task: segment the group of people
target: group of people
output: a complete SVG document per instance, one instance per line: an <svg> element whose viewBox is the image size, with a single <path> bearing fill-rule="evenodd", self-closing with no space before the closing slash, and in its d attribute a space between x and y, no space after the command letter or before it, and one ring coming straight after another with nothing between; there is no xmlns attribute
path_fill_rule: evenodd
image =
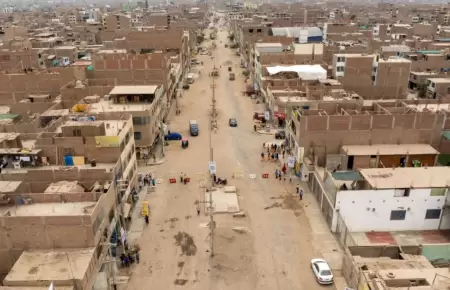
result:
<svg viewBox="0 0 450 290"><path fill-rule="evenodd" d="M181 172L180 175L180 183L187 184L189 182L189 178L187 177L186 173Z"/></svg>
<svg viewBox="0 0 450 290"><path fill-rule="evenodd" d="M275 172L275 178L279 180L281 180L282 179L282 175L286 175L287 168L285 163L284 163L281 169L280 171L280 169L276 169ZM285 178L283 179L285 180L287 179Z"/></svg>
<svg viewBox="0 0 450 290"><path fill-rule="evenodd" d="M271 160L275 161L279 160L279 155L282 155L283 160L284 159L286 151L285 146L284 144L279 145L275 144L267 144L263 143L263 147L266 151L265 153L264 150L261 154L261 161L265 161L266 153L267 155L267 161Z"/></svg>
<svg viewBox="0 0 450 290"><path fill-rule="evenodd" d="M120 256L121 263L122 267L128 267L135 262L138 264L140 263L140 255L138 250L137 250L132 253L131 251L127 253L129 254L122 253Z"/></svg>
<svg viewBox="0 0 450 290"><path fill-rule="evenodd" d="M143 175L139 174L138 178L139 186L139 191L145 186L156 186L156 180L154 176L152 176L152 173L147 173L149 174Z"/></svg>

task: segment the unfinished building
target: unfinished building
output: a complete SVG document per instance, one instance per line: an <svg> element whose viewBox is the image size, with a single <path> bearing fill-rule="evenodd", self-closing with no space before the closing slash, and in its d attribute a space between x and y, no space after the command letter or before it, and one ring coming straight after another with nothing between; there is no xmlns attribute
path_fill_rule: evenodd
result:
<svg viewBox="0 0 450 290"><path fill-rule="evenodd" d="M397 289L445 290L450 288L450 277L446 268L431 263L426 257L421 255L422 250L420 246L401 247L389 246L379 246L365 247L353 246L348 248L344 256L343 265L343 274L347 281L349 287L353 289L376 289L380 290Z"/></svg>
<svg viewBox="0 0 450 290"><path fill-rule="evenodd" d="M326 156L330 154L340 154L340 147L344 145L404 144L429 144L442 153L447 153L442 138L443 130L450 130L450 122L448 122L448 111L443 109L433 110L432 103L425 101L390 101L373 103L366 101L361 104L348 104L335 102L325 103L319 103L317 109L302 109L295 111L289 130L292 137L291 144L295 144L295 152L299 152L320 166L325 166ZM426 108L429 103L430 109Z"/></svg>

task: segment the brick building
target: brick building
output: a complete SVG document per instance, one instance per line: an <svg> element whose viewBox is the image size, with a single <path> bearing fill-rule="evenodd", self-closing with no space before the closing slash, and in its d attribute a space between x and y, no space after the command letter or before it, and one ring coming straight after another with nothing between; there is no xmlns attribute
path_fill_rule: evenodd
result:
<svg viewBox="0 0 450 290"><path fill-rule="evenodd" d="M448 122L448 112L431 110L432 103L427 110L427 102L418 103L412 101L402 102L386 101L370 105L333 103L321 103L316 110L301 110L294 113L290 130L296 144L294 149L301 156L311 156L310 160L316 160L320 166L324 166L327 154L339 154L340 147L344 145L406 144L429 144L442 153L447 153L448 148L442 141L442 131L450 129L450 122Z"/></svg>
<svg viewBox="0 0 450 290"><path fill-rule="evenodd" d="M332 72L333 77L341 82L346 90L354 91L365 99L379 99L384 98L401 99L406 98L406 94L411 66L411 61L404 59L382 59L379 55L359 54L335 54L333 57Z"/></svg>

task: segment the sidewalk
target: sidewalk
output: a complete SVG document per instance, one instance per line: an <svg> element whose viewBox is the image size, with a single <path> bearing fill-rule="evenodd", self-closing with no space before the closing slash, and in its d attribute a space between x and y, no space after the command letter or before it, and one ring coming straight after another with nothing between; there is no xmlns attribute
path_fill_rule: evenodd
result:
<svg viewBox="0 0 450 290"><path fill-rule="evenodd" d="M333 234L331 232L323 216L316 199L309 190L308 186L305 182L300 182L300 185L304 193L303 200L304 210L309 222L312 232L312 240L315 248L329 264L333 271L335 283L335 287L337 290L341 290L345 289L346 283L345 279L342 275L341 270L342 270L343 250Z"/></svg>

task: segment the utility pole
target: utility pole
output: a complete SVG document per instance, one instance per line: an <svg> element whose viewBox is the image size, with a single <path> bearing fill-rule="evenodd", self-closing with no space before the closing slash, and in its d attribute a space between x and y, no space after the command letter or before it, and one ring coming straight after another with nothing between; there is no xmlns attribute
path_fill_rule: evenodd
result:
<svg viewBox="0 0 450 290"><path fill-rule="evenodd" d="M216 118L217 114L216 107L215 90L216 86L215 81L215 73L217 70L214 62L213 70L211 74L212 80L211 88L212 92L212 111L210 117L210 128L209 137L210 159L210 163L214 163L214 153L212 143L212 136L213 130L217 129L216 122ZM215 229L214 212L212 196L212 192L214 187L214 180L213 176L214 172L210 171L210 180L209 197L210 213L210 221L209 226L210 224L211 248L211 257L214 257L215 252L214 249L214 231Z"/></svg>

